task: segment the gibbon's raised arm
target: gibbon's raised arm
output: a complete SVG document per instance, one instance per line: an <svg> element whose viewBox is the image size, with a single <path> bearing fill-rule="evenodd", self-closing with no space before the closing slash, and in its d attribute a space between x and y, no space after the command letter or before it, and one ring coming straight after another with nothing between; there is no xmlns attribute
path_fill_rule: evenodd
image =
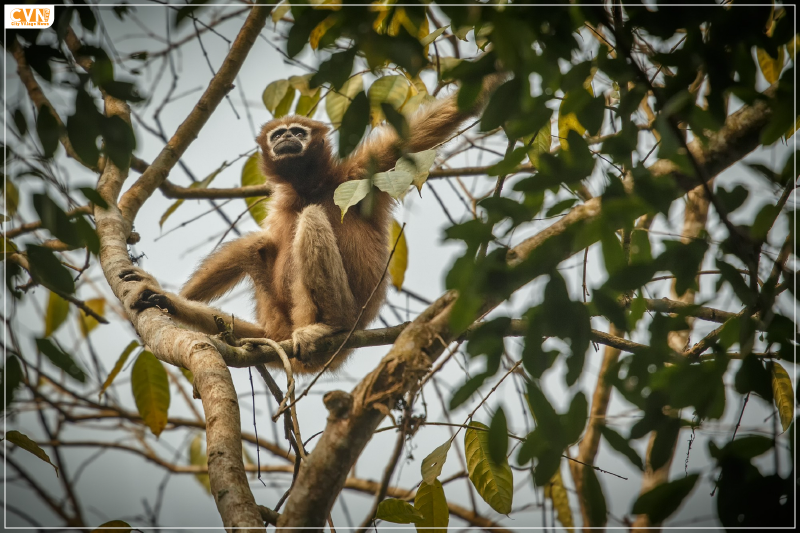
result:
<svg viewBox="0 0 800 533"><path fill-rule="evenodd" d="M181 296L190 300L204 302L210 302L222 296L229 291L242 280L249 270L251 258L255 257L255 248L259 241L265 237L259 233L252 233L225 244L202 261L180 292Z"/></svg>
<svg viewBox="0 0 800 533"><path fill-rule="evenodd" d="M490 96L497 87L508 79L508 74L498 73L487 76L484 80L484 86L481 94L471 109L465 111L458 108L454 94L423 107L408 120L409 138L403 141L391 126L382 126L366 139L342 164L346 166L349 179L357 179L364 176L358 175L353 171L369 168L379 173L392 169L400 157L405 153L414 153L430 149L450 138L465 121L480 114L484 108Z"/></svg>

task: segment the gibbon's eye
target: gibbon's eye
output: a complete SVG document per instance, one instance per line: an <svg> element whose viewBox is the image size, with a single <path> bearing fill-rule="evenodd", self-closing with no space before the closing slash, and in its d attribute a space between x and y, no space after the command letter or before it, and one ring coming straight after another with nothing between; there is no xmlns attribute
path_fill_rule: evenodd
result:
<svg viewBox="0 0 800 533"><path fill-rule="evenodd" d="M304 139L306 137L307 133L303 128L291 128L291 130L290 130L294 136L300 139Z"/></svg>
<svg viewBox="0 0 800 533"><path fill-rule="evenodd" d="M275 130L270 136L270 140L274 141L284 134L287 130L285 128L281 128L277 130Z"/></svg>

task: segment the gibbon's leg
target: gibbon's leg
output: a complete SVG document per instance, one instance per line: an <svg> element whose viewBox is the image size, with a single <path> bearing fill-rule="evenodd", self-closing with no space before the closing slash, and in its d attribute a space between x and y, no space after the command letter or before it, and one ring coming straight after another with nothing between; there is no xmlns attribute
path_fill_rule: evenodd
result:
<svg viewBox="0 0 800 533"><path fill-rule="evenodd" d="M323 208L317 205L312 205L305 208L298 218L292 251L292 262L294 269L291 290L293 304L291 314L293 326L294 357L305 363L309 364L308 355L314 351L316 340L334 332L352 327L356 317L356 307L333 230Z"/></svg>
<svg viewBox="0 0 800 533"><path fill-rule="evenodd" d="M241 320L205 304L194 300L208 300L221 296L242 279L254 252L252 245L263 237L258 234L252 234L232 242L207 258L184 288L181 295L165 292L156 285L151 285L146 283L132 307L141 310L152 307L157 307L167 310L175 319L200 331L214 335L219 332L216 322L216 317L221 318L232 330L234 335L241 338L250 337L262 338L266 335L263 327ZM124 271L120 276L125 282L140 282L150 277L138 268Z"/></svg>

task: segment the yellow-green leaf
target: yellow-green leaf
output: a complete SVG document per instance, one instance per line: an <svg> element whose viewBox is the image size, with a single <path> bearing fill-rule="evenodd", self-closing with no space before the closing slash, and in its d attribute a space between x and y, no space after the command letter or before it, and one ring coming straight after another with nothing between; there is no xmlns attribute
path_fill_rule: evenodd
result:
<svg viewBox="0 0 800 533"><path fill-rule="evenodd" d="M772 384L774 401L779 414L783 432L787 430L793 421L794 415L794 396L791 379L785 369L777 362L771 363Z"/></svg>
<svg viewBox="0 0 800 533"><path fill-rule="evenodd" d="M556 472L548 484L544 487L544 493L545 497L550 499L555 510L557 518L564 528L574 528L573 518L569 504L568 494L564 486L562 476L559 468Z"/></svg>
<svg viewBox="0 0 800 533"><path fill-rule="evenodd" d="M207 454L204 448L202 440L202 434L198 433L191 442L189 448L189 460L191 465L207 467L208 462L207 458ZM211 494L210 480L207 473L197 473L195 476L199 483Z"/></svg>
<svg viewBox="0 0 800 533"><path fill-rule="evenodd" d="M69 303L58 295L50 291L49 295L47 308L45 316L45 329L44 336L47 337L53 334L66 319L69 311Z"/></svg>
<svg viewBox="0 0 800 533"><path fill-rule="evenodd" d="M361 74L357 74L347 80L339 91L331 90L326 97L326 111L331 122L336 127L338 127L344 115L352 100L357 94L363 90L363 79Z"/></svg>
<svg viewBox="0 0 800 533"><path fill-rule="evenodd" d="M775 83L779 79L784 63L784 49L781 45L778 50L777 58L773 58L764 50L760 48L756 48L758 63L762 73L767 82L771 84Z"/></svg>
<svg viewBox="0 0 800 533"><path fill-rule="evenodd" d="M405 102L409 95L409 83L405 76L397 75L391 75L379 78L371 85L368 92L368 96L370 104L371 121L373 126L381 122L384 118L380 105L385 102L390 105L395 109L399 109Z"/></svg>
<svg viewBox="0 0 800 533"><path fill-rule="evenodd" d="M398 290L400 290L404 281L404 277L408 262L408 251L405 232L401 233L402 227L394 218L391 223L389 244L390 250L394 247L394 252L390 260L388 269L393 286Z"/></svg>
<svg viewBox="0 0 800 533"><path fill-rule="evenodd" d="M415 498L414 505L415 509L422 514L423 519L415 523L416 530L426 533L446 533L449 522L449 511L443 488L441 482L436 478L433 483L429 484L423 481L418 488Z"/></svg>
<svg viewBox="0 0 800 533"><path fill-rule="evenodd" d="M414 176L410 172L395 170L377 173L373 176L372 180L375 186L381 190L388 193L392 198L399 199L407 192L413 181Z"/></svg>
<svg viewBox="0 0 800 533"><path fill-rule="evenodd" d="M37 444L26 435L18 431L13 430L6 433L5 438L10 442L34 455L43 461L54 467L57 476L58 478L58 468L53 464L45 451Z"/></svg>
<svg viewBox="0 0 800 533"><path fill-rule="evenodd" d="M182 367L181 366L180 370L189 383L193 385L194 383L194 378L193 373L189 370Z"/></svg>
<svg viewBox="0 0 800 533"><path fill-rule="evenodd" d="M138 411L144 422L156 436L160 435L166 425L168 409L170 402L170 394L167 374L161 362L150 351L143 351L138 357L133 366L131 379L132 391Z"/></svg>
<svg viewBox="0 0 800 533"><path fill-rule="evenodd" d="M319 86L315 89L311 89L309 85L310 80L314 75L310 73L305 75L299 76L293 76L289 77L288 81L290 85L296 89L301 95L306 96L312 96L320 91Z"/></svg>
<svg viewBox="0 0 800 533"><path fill-rule="evenodd" d="M122 369L129 356L139 345L138 341L135 340L130 342L128 346L122 352L103 384L99 392L99 397L101 397Z"/></svg>
<svg viewBox="0 0 800 533"><path fill-rule="evenodd" d="M528 156L530 161L534 168L538 168L540 158L542 154L549 153L552 142L551 129L551 124L548 122L536 133L522 139L525 144L528 148Z"/></svg>
<svg viewBox="0 0 800 533"><path fill-rule="evenodd" d="M290 89L290 84L288 80L283 79L272 82L267 86L262 94L262 100L267 110L274 115L276 109Z"/></svg>
<svg viewBox="0 0 800 533"><path fill-rule="evenodd" d="M280 21L282 17L288 13L291 7L290 3L284 0L272 9L271 18L274 24L276 24Z"/></svg>
<svg viewBox="0 0 800 533"><path fill-rule="evenodd" d="M800 34L797 34L786 46L788 55L793 62L796 56L796 52L800 44Z"/></svg>
<svg viewBox="0 0 800 533"><path fill-rule="evenodd" d="M296 105L295 114L305 116L312 118L316 112L321 95L321 91L317 90L312 96L301 95Z"/></svg>
<svg viewBox="0 0 800 533"><path fill-rule="evenodd" d="M404 524L420 522L424 519L423 515L413 506L404 500L391 498L380 501L374 518L394 523Z"/></svg>
<svg viewBox="0 0 800 533"><path fill-rule="evenodd" d="M356 180L348 181L339 185L334 192L334 201L336 205L340 207L342 214L342 221L349 208L360 201L369 193L372 187L372 182L368 179Z"/></svg>
<svg viewBox="0 0 800 533"><path fill-rule="evenodd" d="M408 172L412 175L412 183L420 192L422 186L427 180L436 156L436 150L425 150L425 151L409 154L407 154L396 163L396 170Z"/></svg>
<svg viewBox="0 0 800 533"><path fill-rule="evenodd" d="M18 251L18 249L14 242L3 237L0 240L2 244L2 249L1 256L0 260L4 260L7 254L10 254Z"/></svg>
<svg viewBox="0 0 800 533"><path fill-rule="evenodd" d="M420 43L424 46L431 44L437 38L450 26L446 25L441 27L430 33L420 40Z"/></svg>
<svg viewBox="0 0 800 533"><path fill-rule="evenodd" d="M3 193L5 197L7 213L9 217L13 217L17 211L19 203L19 194L18 190L10 179L6 176L4 180L4 184Z"/></svg>
<svg viewBox="0 0 800 533"><path fill-rule="evenodd" d="M262 185L267 182L267 178L263 173L260 166L260 157L258 153L253 153L246 161L242 168L241 181L241 186ZM267 201L267 197L249 197L244 199L248 206L248 210L255 221L260 225L262 221L266 218L268 210Z"/></svg>
<svg viewBox="0 0 800 533"><path fill-rule="evenodd" d="M309 43L312 49L317 50L320 40L328 30L334 26L338 18L335 14L331 14L317 25L311 32L309 36Z"/></svg>
<svg viewBox="0 0 800 533"><path fill-rule="evenodd" d="M275 109L273 114L275 119L288 115L295 97L296 90L292 87L289 87L284 96L279 103Z"/></svg>
<svg viewBox="0 0 800 533"><path fill-rule="evenodd" d="M92 531L92 533L130 533L132 527L127 523L121 520L113 520L102 524Z"/></svg>
<svg viewBox="0 0 800 533"><path fill-rule="evenodd" d="M471 422L465 434L465 453L469 477L480 496L496 511L501 514L507 514L511 511L513 496L513 475L507 460L499 464L494 462L489 455L489 437L488 426L477 422Z"/></svg>
<svg viewBox="0 0 800 533"><path fill-rule="evenodd" d="M98 321L93 317L88 315L84 312L80 310L79 315L79 321L81 333L84 338L98 325ZM99 315L104 316L105 299L101 298L92 299L85 302L86 306Z"/></svg>
<svg viewBox="0 0 800 533"><path fill-rule="evenodd" d="M440 475L452 442L449 438L445 443L441 445L431 452L428 456L424 458L421 464L421 474L424 483L433 484L434 480Z"/></svg>

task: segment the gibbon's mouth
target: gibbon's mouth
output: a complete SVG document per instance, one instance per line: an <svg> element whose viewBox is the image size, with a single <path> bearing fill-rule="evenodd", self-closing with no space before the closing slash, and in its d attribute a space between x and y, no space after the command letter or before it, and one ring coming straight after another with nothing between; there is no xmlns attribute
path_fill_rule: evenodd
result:
<svg viewBox="0 0 800 533"><path fill-rule="evenodd" d="M275 144L273 148L274 155L296 155L302 153L303 149L303 144L298 140L294 138L287 138Z"/></svg>

